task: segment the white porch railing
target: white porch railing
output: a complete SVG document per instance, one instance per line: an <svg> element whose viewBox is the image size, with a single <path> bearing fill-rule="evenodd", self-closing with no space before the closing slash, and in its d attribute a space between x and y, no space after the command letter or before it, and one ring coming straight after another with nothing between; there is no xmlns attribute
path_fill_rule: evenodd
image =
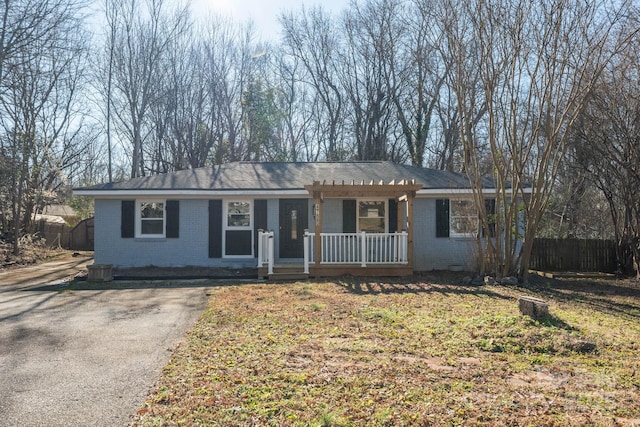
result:
<svg viewBox="0 0 640 427"><path fill-rule="evenodd" d="M362 233L321 233L321 264L332 264L336 265L353 264L358 264L362 267L373 265L408 264L408 232L390 233ZM273 274L273 267L275 258L274 245L274 232L258 230L258 268L268 265L268 274ZM304 273L309 274L309 266L315 262L315 234L305 231L304 238Z"/></svg>
<svg viewBox="0 0 640 427"><path fill-rule="evenodd" d="M273 268L275 255L274 248L274 232L270 231L258 230L258 263L257 267L260 268L266 264L268 267L268 274L271 275L273 274Z"/></svg>
<svg viewBox="0 0 640 427"><path fill-rule="evenodd" d="M371 264L379 265L392 264L408 264L408 232L392 233L321 233L321 264L360 264L361 268ZM308 272L309 263L313 263L315 259L315 234L305 231L304 242L304 248L305 272Z"/></svg>

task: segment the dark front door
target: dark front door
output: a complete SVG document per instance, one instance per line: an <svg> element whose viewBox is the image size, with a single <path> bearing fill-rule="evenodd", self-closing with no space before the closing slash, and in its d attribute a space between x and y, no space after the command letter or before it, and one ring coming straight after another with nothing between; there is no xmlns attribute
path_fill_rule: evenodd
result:
<svg viewBox="0 0 640 427"><path fill-rule="evenodd" d="M280 258L303 258L304 254L303 250L304 234L304 230L308 228L308 199L280 199L279 206L279 226L280 228L279 241Z"/></svg>

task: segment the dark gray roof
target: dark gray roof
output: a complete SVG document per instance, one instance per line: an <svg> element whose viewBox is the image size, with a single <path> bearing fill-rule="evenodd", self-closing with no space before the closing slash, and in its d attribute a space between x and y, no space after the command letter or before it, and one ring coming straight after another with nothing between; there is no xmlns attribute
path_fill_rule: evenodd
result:
<svg viewBox="0 0 640 427"><path fill-rule="evenodd" d="M427 189L470 189L467 176L462 174L407 165L396 164L386 161L362 161L358 162L237 162L222 165L136 178L121 182L101 184L77 189L85 191L116 190L292 190L301 189L315 181L340 182L350 183L353 179L357 182L383 181L387 183L393 180L413 179ZM492 188L491 182L487 181L484 188Z"/></svg>

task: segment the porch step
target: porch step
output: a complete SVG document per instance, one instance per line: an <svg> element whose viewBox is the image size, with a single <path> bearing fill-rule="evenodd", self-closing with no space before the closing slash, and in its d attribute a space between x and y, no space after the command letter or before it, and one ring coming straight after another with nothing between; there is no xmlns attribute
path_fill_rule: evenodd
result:
<svg viewBox="0 0 640 427"><path fill-rule="evenodd" d="M268 276L268 280L273 281L287 281L302 280L306 280L310 277L308 274L297 272L299 273L293 272L285 272L283 273L275 273Z"/></svg>

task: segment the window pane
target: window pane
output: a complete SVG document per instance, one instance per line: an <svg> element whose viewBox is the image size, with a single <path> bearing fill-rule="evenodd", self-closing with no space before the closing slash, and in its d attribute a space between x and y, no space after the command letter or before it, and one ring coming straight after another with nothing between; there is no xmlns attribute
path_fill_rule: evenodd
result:
<svg viewBox="0 0 640 427"><path fill-rule="evenodd" d="M360 231L371 232L384 233L385 227L384 218L360 218Z"/></svg>
<svg viewBox="0 0 640 427"><path fill-rule="evenodd" d="M230 202L229 205L229 211L230 213L241 214L248 214L249 212L249 203L247 202Z"/></svg>
<svg viewBox="0 0 640 427"><path fill-rule="evenodd" d="M450 204L451 214L450 221L451 229L451 233L456 234L474 234L477 232L478 220L477 212L474 205L473 201L469 200L451 200Z"/></svg>
<svg viewBox="0 0 640 427"><path fill-rule="evenodd" d="M250 227L250 202L229 202L228 207L228 226L233 227Z"/></svg>
<svg viewBox="0 0 640 427"><path fill-rule="evenodd" d="M151 203L141 203L140 208L141 206L141 218L156 218L163 219L164 203L153 202Z"/></svg>
<svg viewBox="0 0 640 427"><path fill-rule="evenodd" d="M362 219L363 217L374 218L380 217L384 218L385 212L385 201L361 201L359 204L359 215Z"/></svg>
<svg viewBox="0 0 640 427"><path fill-rule="evenodd" d="M144 234L155 235L159 235L163 234L163 219L143 219L141 222L141 234L146 235Z"/></svg>
<svg viewBox="0 0 640 427"><path fill-rule="evenodd" d="M358 205L359 225L359 231L382 233L385 232L385 201L360 201Z"/></svg>

